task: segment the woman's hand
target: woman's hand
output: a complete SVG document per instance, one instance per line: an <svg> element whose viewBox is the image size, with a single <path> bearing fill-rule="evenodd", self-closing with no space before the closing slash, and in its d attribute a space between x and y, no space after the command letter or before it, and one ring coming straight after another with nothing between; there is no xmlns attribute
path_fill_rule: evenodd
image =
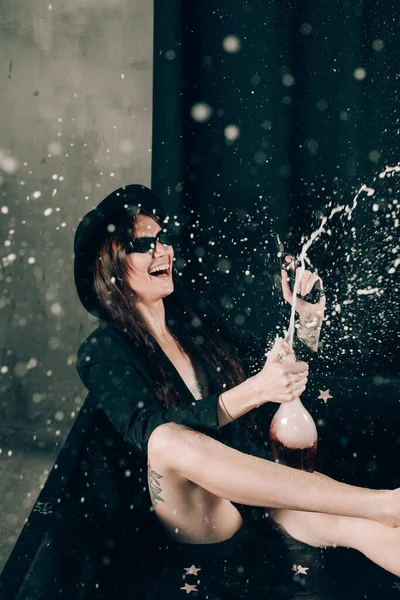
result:
<svg viewBox="0 0 400 600"><path fill-rule="evenodd" d="M301 266L296 269L296 291L297 295L296 302L296 311L299 316L299 326L297 330L297 337L311 349L317 352L319 338L323 321L326 303L325 292L322 293L317 303L313 304L305 301L298 295L305 296L310 293L314 287L323 291L323 283L321 278L317 274L307 270L303 270ZM286 270L283 268L281 272L282 276L281 281L283 296L286 301L291 305L293 304L293 293L290 288L289 276ZM286 256L284 260L288 263L293 261L292 256Z"/></svg>
<svg viewBox="0 0 400 600"><path fill-rule="evenodd" d="M292 354L288 345L283 341L277 342L269 353L267 360L262 370L253 377L253 383L258 394L260 401L258 405L268 402L277 402L275 403L289 402L300 396L305 391L308 378L308 364L302 361L286 362L280 362L281 354Z"/></svg>
<svg viewBox="0 0 400 600"><path fill-rule="evenodd" d="M296 311L300 317L305 314L315 314L323 317L326 303L326 298L324 292L320 297L317 303L313 304L306 301L299 297L300 294L303 297L310 293L314 287L320 290L323 290L323 283L321 278L315 273L305 269L301 275L302 267L298 267L296 270L296 289L297 293L296 306ZM281 281L283 296L286 301L291 305L293 304L293 293L290 288L288 272L283 268L281 271ZM293 262L293 257L289 256L285 256L285 262L289 263Z"/></svg>

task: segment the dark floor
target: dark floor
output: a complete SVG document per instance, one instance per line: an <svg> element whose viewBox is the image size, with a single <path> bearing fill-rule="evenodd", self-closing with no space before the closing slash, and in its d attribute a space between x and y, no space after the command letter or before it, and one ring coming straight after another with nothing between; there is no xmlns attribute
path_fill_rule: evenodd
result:
<svg viewBox="0 0 400 600"><path fill-rule="evenodd" d="M0 508L1 517L0 522L0 574L9 555L40 492L42 486L45 482L57 456L58 450L54 453L47 452L17 449L10 450L9 445L0 443L0 479L1 483Z"/></svg>

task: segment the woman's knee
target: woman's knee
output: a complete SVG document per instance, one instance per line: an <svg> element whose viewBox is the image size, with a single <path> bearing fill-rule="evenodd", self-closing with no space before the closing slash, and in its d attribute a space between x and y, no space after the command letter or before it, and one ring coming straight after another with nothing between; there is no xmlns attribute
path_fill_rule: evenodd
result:
<svg viewBox="0 0 400 600"><path fill-rule="evenodd" d="M161 461L169 466L173 466L184 456L185 450L188 446L188 436L192 434L200 434L194 430L187 426L171 422L162 424L156 427L151 434L148 443L148 457L150 462L155 460L159 463Z"/></svg>

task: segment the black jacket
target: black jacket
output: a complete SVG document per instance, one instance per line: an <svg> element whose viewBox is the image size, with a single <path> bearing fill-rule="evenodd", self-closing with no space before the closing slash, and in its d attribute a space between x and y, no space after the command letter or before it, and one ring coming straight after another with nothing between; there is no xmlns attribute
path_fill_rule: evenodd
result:
<svg viewBox="0 0 400 600"><path fill-rule="evenodd" d="M215 375L201 358L201 352L198 357L206 373L209 385L209 396L196 401L173 364L158 344L154 355L142 344L138 343L105 322L101 322L99 326L79 347L76 367L79 375L99 409L103 411L125 442L139 455L146 456L149 436L158 425L168 422L183 424L205 433L237 449L267 458L266 447L260 448L248 434L248 430L243 425L244 419L240 418L220 428L217 407L219 394L224 391L218 384ZM222 331L224 337L236 351L244 366L247 377L259 370L264 362L267 343L253 334L226 321L212 303L202 299L202 312L213 330ZM163 361L170 382L179 392L181 404L178 408L163 409L156 399L150 361ZM268 428L265 422L265 442L268 437Z"/></svg>
<svg viewBox="0 0 400 600"><path fill-rule="evenodd" d="M271 417L278 405L266 405L251 413L257 414L260 424L259 435L249 435L244 423L245 415L219 429L217 414L217 397L220 392L213 373L207 370L210 396L196 401L173 365L162 351L151 357L146 350L106 323L101 321L99 327L83 341L78 351L76 369L89 392L26 523L0 576L0 600L63 600L88 599L107 600L111 597L133 600L146 568L146 556L151 558L151 563L162 557L168 543L153 512L147 487L147 467L146 444L156 425L171 421L186 424L244 452L269 459L268 434ZM265 361L265 343L252 334L227 322L211 303L205 302L206 310L213 327L221 328L242 360L246 371L250 375L257 371ZM181 407L164 411L153 396L150 360L164 360L170 374L171 382L181 393Z"/></svg>

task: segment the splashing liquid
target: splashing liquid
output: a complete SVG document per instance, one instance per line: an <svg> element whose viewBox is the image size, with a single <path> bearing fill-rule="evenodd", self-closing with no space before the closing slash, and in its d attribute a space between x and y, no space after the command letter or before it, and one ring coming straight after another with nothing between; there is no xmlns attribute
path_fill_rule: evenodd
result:
<svg viewBox="0 0 400 600"><path fill-rule="evenodd" d="M307 259L307 252L313 243L322 233L326 233L324 226L335 214L344 210L347 215L347 219L351 220L353 211L356 209L360 195L363 191L370 197L375 194L375 189L364 184L362 184L353 198L352 206L346 205L340 205L332 209L329 216L322 216L320 226L311 234L309 239L304 243L298 260L301 264L300 276L302 276L306 268L305 263ZM289 328L285 338L291 350L293 350L293 343L295 319L295 311L297 292L296 278L293 290L293 301L290 318ZM388 166L372 180L374 181L400 173L400 164L393 166Z"/></svg>
<svg viewBox="0 0 400 600"><path fill-rule="evenodd" d="M319 228L312 233L309 239L303 246L300 255L298 259L301 263L300 277L296 277L296 280L294 284L293 295L293 300L290 318L289 329L286 338L286 340L291 350L293 350L294 324L295 322L295 313L297 294L297 288L299 279L303 274L305 270L305 260L309 249L314 241L325 231L324 226L329 219L335 214L348 207L342 205L334 208L331 212L329 216L323 216ZM353 207L349 210L350 212L355 209L357 196L361 193L362 189L360 189L353 203Z"/></svg>
<svg viewBox="0 0 400 600"><path fill-rule="evenodd" d="M317 442L318 436L315 424L310 414L301 402L299 397L290 402L281 404L271 423L270 432L270 442L272 454L275 462L311 472L315 470ZM298 282L305 270L305 263L307 259L307 252L312 244L322 233L326 233L324 226L335 214L344 210L348 220L352 219L352 214L356 207L360 194L365 191L368 196L374 196L374 189L363 184L353 198L353 206L341 205L333 208L328 216L322 216L320 225L303 245L300 255L298 259L301 264L300 277L296 277L293 290L293 298L289 326L285 339L292 354L280 356L282 361L295 361L293 350L293 343ZM393 167L388 167L377 176L381 179L400 172L400 164Z"/></svg>

